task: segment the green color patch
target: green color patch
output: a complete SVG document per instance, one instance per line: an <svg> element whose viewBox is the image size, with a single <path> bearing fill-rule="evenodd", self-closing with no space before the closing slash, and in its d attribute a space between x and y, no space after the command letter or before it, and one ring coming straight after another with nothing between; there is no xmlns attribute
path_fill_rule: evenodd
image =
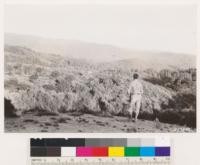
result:
<svg viewBox="0 0 200 165"><path fill-rule="evenodd" d="M125 147L125 156L128 156L126 157L131 156L140 156L140 147Z"/></svg>

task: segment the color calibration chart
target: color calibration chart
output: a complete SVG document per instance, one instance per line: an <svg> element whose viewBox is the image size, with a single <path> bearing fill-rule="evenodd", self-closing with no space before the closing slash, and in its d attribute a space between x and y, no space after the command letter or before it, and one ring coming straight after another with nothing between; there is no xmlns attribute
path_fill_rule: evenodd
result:
<svg viewBox="0 0 200 165"><path fill-rule="evenodd" d="M134 138L130 139L114 138L71 138L67 139L57 138L46 138L42 139L30 139L30 165L171 165L171 146L170 139L166 138L155 138L157 139L149 138Z"/></svg>

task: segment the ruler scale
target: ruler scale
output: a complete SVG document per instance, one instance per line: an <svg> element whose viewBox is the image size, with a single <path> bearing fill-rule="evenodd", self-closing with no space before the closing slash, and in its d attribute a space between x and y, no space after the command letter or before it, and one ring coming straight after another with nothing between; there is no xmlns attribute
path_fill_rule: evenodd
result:
<svg viewBox="0 0 200 165"><path fill-rule="evenodd" d="M170 165L170 161L169 158L165 157L167 158L150 159L146 158L142 159L134 158L130 158L126 159L122 158L111 158L113 159L102 158L102 160L99 160L99 158L95 158L93 159L89 158L79 159L80 158L66 160L66 158L52 158L54 159L41 158L35 159L35 158L31 160L31 165L77 165L81 164L86 165L105 165L103 164L112 165L132 165L130 164L139 165Z"/></svg>
<svg viewBox="0 0 200 165"><path fill-rule="evenodd" d="M82 139L84 138L76 139L56 139L31 139L30 146L30 165L171 165L171 151L170 140L166 138L152 139L124 139L114 138L112 139L108 138L104 139L100 138L95 138Z"/></svg>

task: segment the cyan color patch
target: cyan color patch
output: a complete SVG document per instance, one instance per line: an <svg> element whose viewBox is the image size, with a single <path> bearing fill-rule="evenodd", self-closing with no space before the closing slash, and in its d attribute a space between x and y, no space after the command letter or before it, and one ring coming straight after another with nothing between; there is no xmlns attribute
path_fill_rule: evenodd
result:
<svg viewBox="0 0 200 165"><path fill-rule="evenodd" d="M155 147L140 147L140 156L146 156L150 157L155 156Z"/></svg>

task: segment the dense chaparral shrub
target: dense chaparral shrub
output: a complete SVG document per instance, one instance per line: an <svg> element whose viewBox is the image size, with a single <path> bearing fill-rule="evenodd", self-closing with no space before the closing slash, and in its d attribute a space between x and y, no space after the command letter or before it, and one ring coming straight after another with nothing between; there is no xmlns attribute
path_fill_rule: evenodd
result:
<svg viewBox="0 0 200 165"><path fill-rule="evenodd" d="M29 110L42 111L47 111L55 113L65 113L71 111L77 111L85 113L116 115L128 115L127 110L129 107L129 97L127 91L132 80L132 76L135 70L133 69L114 68L102 65L95 65L74 59L62 60L62 58L54 57L53 54L50 61L45 54L44 58L41 54L37 56L38 53L25 48L11 48L9 47L7 51L13 50L5 55L7 59L11 61L6 64L5 93L5 98L7 107L16 113L21 114ZM163 122L172 123L185 124L191 127L195 127L196 111L196 86L195 82L196 70L194 69L171 71L167 69L156 72L152 69L149 69L145 71L140 71L144 92L142 102L140 117L141 118L153 120L156 118ZM23 63L16 56L17 53L22 53ZM33 56L38 59L33 61ZM54 62L60 62L61 65ZM11 58L10 53L14 56Z"/></svg>

